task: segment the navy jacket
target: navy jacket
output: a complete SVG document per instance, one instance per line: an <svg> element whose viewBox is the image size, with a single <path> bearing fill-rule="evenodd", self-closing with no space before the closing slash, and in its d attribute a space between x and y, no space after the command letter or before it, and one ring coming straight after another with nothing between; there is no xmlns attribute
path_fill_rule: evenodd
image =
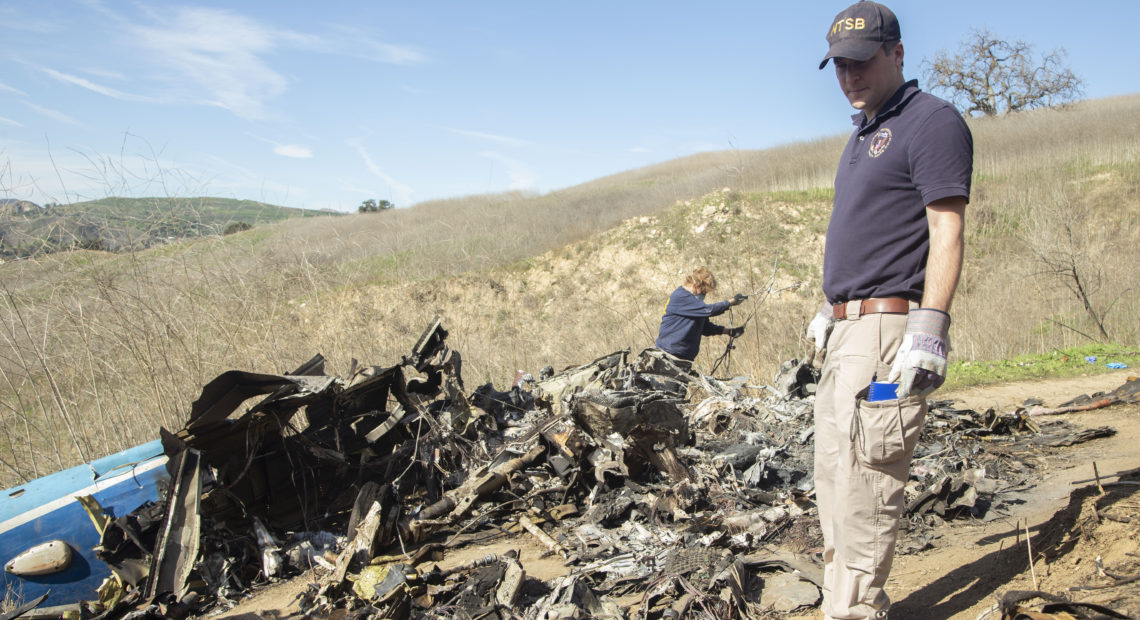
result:
<svg viewBox="0 0 1140 620"><path fill-rule="evenodd" d="M726 332L725 328L711 322L708 318L724 313L730 306L729 300L706 305L703 295L694 295L682 286L672 293L666 306L655 345L674 356L686 360L694 360L699 351L701 336L706 335L720 335Z"/></svg>

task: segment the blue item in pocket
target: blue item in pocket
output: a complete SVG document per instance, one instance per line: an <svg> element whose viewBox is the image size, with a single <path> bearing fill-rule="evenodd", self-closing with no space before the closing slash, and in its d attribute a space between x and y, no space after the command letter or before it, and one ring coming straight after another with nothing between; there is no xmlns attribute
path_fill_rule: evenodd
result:
<svg viewBox="0 0 1140 620"><path fill-rule="evenodd" d="M896 399L898 383L876 382L871 382L867 401L880 401Z"/></svg>

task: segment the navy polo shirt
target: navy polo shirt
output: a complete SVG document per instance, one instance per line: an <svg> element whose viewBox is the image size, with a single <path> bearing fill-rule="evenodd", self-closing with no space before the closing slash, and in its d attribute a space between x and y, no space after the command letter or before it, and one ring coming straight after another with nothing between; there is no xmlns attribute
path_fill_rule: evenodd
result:
<svg viewBox="0 0 1140 620"><path fill-rule="evenodd" d="M937 200L960 195L969 199L973 153L972 136L963 118L951 104L919 90L916 80L905 83L869 122L861 112L852 117L857 127L845 147L834 182L835 198L826 238L823 279L823 290L830 304L874 297L903 297L919 303L923 295L929 236L925 206Z"/></svg>

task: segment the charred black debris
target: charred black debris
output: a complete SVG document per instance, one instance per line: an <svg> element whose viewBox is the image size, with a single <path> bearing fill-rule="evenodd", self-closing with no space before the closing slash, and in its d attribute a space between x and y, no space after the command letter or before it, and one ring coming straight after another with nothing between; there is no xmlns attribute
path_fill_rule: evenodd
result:
<svg viewBox="0 0 1140 620"><path fill-rule="evenodd" d="M186 617L227 609L269 582L303 574L307 585L293 607L306 617L475 618L747 618L818 605L821 538L815 515L812 475L812 403L817 371L809 364L790 360L769 385L753 385L744 377L719 379L676 364L658 350L620 351L560 372L521 373L508 389L463 386L460 354L447 346L447 332L436 318L405 358L391 366L357 366L346 379L326 375L319 355L284 375L226 371L204 387L182 430L161 432L172 480L164 504L146 506L106 528L101 553L118 575L102 600L83 607L86 617ZM1034 483L1037 460L1046 450L1115 433L1112 428L1075 430L1037 406L1004 413L956 408L952 401L933 401L907 486L907 517L898 552L908 553L938 545L935 526L949 520L996 518ZM520 540L527 537L565 565L563 575L544 581L528 574L516 553L480 555L469 551L493 540ZM1136 402L1135 380L1104 399ZM464 547L472 561L444 568L441 560Z"/></svg>

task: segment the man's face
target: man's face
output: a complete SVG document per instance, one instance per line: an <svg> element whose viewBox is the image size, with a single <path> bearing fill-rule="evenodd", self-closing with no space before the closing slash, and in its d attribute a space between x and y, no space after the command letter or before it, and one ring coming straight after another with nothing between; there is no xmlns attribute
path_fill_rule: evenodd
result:
<svg viewBox="0 0 1140 620"><path fill-rule="evenodd" d="M837 78L841 88L853 107L864 112L868 119L872 119L903 82L901 70L903 58L902 43L882 47L867 61L857 61L846 58L834 58L833 62Z"/></svg>

